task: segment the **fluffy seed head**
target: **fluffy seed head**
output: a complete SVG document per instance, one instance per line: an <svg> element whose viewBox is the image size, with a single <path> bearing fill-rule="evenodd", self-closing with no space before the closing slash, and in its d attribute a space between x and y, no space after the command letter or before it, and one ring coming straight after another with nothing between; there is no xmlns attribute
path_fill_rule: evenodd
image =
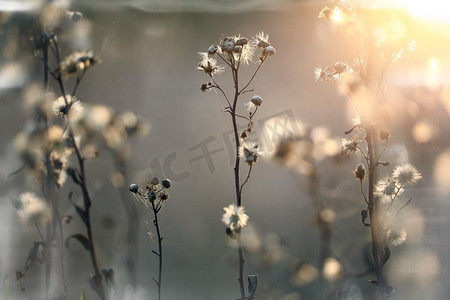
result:
<svg viewBox="0 0 450 300"><path fill-rule="evenodd" d="M415 167L408 163L395 167L392 175L393 179L394 180L399 184L404 186L405 185L412 185L417 183L422 177L422 176L419 172Z"/></svg>
<svg viewBox="0 0 450 300"><path fill-rule="evenodd" d="M54 101L52 105L52 109L55 114L56 115L61 117L64 118L79 116L82 112L83 111L83 107L79 99L74 96L69 95L65 95L58 98Z"/></svg>
<svg viewBox="0 0 450 300"><path fill-rule="evenodd" d="M245 213L245 209L241 206L239 207L235 204L231 204L227 207L223 207L225 212L222 217L222 221L231 231L235 232L246 225L249 218L249 216Z"/></svg>

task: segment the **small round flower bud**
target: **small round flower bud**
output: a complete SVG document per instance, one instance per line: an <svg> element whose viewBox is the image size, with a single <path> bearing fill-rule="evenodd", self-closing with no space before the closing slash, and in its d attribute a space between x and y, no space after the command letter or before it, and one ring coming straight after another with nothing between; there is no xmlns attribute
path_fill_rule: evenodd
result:
<svg viewBox="0 0 450 300"><path fill-rule="evenodd" d="M269 45L270 46L265 47L263 50L263 55L271 56L275 54L276 52L275 48L274 47Z"/></svg>
<svg viewBox="0 0 450 300"><path fill-rule="evenodd" d="M155 192L154 191L150 189L147 193L147 194L149 201L152 201L156 200L157 197Z"/></svg>
<svg viewBox="0 0 450 300"><path fill-rule="evenodd" d="M137 193L138 191L138 185L133 183L133 185L132 183L129 187L129 190L133 193Z"/></svg>
<svg viewBox="0 0 450 300"><path fill-rule="evenodd" d="M236 45L233 50L234 53L242 53L242 46L240 46Z"/></svg>
<svg viewBox="0 0 450 300"><path fill-rule="evenodd" d="M171 181L169 179L165 179L161 181L162 186L167 189L169 189L171 186Z"/></svg>
<svg viewBox="0 0 450 300"><path fill-rule="evenodd" d="M366 174L364 166L361 164L359 164L354 171L354 176L356 179L363 180L365 177L365 172Z"/></svg>
<svg viewBox="0 0 450 300"><path fill-rule="evenodd" d="M208 54L211 55L217 54L216 53L219 49L219 45L215 44L213 45L211 45L208 50Z"/></svg>
<svg viewBox="0 0 450 300"><path fill-rule="evenodd" d="M242 140L246 140L248 137L248 130L244 130L241 135L242 136L240 136Z"/></svg>
<svg viewBox="0 0 450 300"><path fill-rule="evenodd" d="M240 38L236 41L236 45L241 46L248 44L248 39L243 37L244 38Z"/></svg>
<svg viewBox="0 0 450 300"><path fill-rule="evenodd" d="M70 167L68 167L66 171L69 176L73 176L77 174L76 173L75 169L74 169Z"/></svg>
<svg viewBox="0 0 450 300"><path fill-rule="evenodd" d="M159 184L160 181L158 177L156 175L151 181L150 183L153 185L155 185Z"/></svg>
<svg viewBox="0 0 450 300"><path fill-rule="evenodd" d="M168 193L164 191L165 192L161 192L159 195L159 198L163 201L167 200L169 198L169 194Z"/></svg>
<svg viewBox="0 0 450 300"><path fill-rule="evenodd" d="M262 98L260 96L256 95L251 98L251 102L256 106L260 106L262 103Z"/></svg>
<svg viewBox="0 0 450 300"><path fill-rule="evenodd" d="M232 239L237 239L237 235L234 231L229 228L231 227L227 227L226 230L226 234Z"/></svg>
<svg viewBox="0 0 450 300"><path fill-rule="evenodd" d="M200 89L202 92L206 92L209 88L210 89L212 84L210 83L212 82L208 82L206 83L202 83L200 87Z"/></svg>
<svg viewBox="0 0 450 300"><path fill-rule="evenodd" d="M380 130L379 135L381 140L385 142L386 143L387 143L390 137L390 133L389 132L384 130Z"/></svg>
<svg viewBox="0 0 450 300"><path fill-rule="evenodd" d="M83 17L82 13L75 11L70 13L69 13L71 21L75 22L79 21Z"/></svg>
<svg viewBox="0 0 450 300"><path fill-rule="evenodd" d="M224 52L228 52L228 53L232 52L235 46L235 43L234 38L230 37L226 37L228 38L224 38L221 44L221 50Z"/></svg>

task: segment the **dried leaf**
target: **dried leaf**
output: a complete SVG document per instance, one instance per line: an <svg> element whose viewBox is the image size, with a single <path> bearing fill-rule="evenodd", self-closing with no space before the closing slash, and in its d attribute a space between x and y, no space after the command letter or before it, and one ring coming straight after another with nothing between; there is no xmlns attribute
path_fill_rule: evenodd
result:
<svg viewBox="0 0 450 300"><path fill-rule="evenodd" d="M255 299L255 295L257 287L258 281L258 275L248 275L248 289L249 293L248 300Z"/></svg>
<svg viewBox="0 0 450 300"><path fill-rule="evenodd" d="M25 263L25 267L24 270L25 272L29 270L34 264L37 259L40 261L42 260L38 259L38 252L41 245L43 248L44 244L41 242L34 242L32 248L30 248L28 256Z"/></svg>
<svg viewBox="0 0 450 300"><path fill-rule="evenodd" d="M97 294L101 299L102 297L102 292L101 283L102 279L101 275L97 274L99 275L90 274L88 278L88 283L89 281L90 286Z"/></svg>
<svg viewBox="0 0 450 300"><path fill-rule="evenodd" d="M76 210L76 211L80 217L82 219L83 223L87 225L89 223L89 219L87 213L84 209L79 206L75 204L73 204Z"/></svg>
<svg viewBox="0 0 450 300"><path fill-rule="evenodd" d="M385 263L388 261L390 257L390 249L386 243L385 244L382 251L381 256L381 265L387 264Z"/></svg>
<svg viewBox="0 0 450 300"><path fill-rule="evenodd" d="M101 270L104 276L105 280L110 287L114 287L115 285L114 274L114 270L111 268L106 268Z"/></svg>
<svg viewBox="0 0 450 300"><path fill-rule="evenodd" d="M364 225L364 226L369 227L370 227L370 223L367 223L366 220L368 217L368 211L366 210L362 210L361 213L361 220Z"/></svg>
<svg viewBox="0 0 450 300"><path fill-rule="evenodd" d="M65 245L68 249L69 247L70 238L71 239L73 238L79 241L84 247L87 251L91 251L91 243L88 239L88 238L81 234L75 234L68 237L65 242Z"/></svg>

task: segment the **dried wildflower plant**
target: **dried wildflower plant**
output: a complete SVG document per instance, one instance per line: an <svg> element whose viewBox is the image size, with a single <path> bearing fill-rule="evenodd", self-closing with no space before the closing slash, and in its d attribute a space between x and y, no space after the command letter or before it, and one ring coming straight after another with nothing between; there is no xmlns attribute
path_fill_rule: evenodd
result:
<svg viewBox="0 0 450 300"><path fill-rule="evenodd" d="M162 276L163 264L163 251L162 244L163 238L160 229L160 224L158 220L158 215L163 207L164 203L169 199L169 194L167 191L172 185L169 179L160 180L158 177L154 177L145 187L144 189L133 183L129 187L130 192L135 196L135 198L147 207L151 209L153 213L153 224L155 227L157 235L158 247L158 251L152 250L153 253L157 256L159 261L158 272L158 279L153 278L153 279L157 286L159 300L161 299Z"/></svg>
<svg viewBox="0 0 450 300"><path fill-rule="evenodd" d="M340 4L331 9L327 7L320 12L319 17L345 27L350 34L355 43L357 57L355 66L349 66L345 63L338 62L324 69L316 68L314 72L316 80L337 83L345 92L358 114L354 126L344 133L353 135L351 139L342 139L341 153L348 157L358 153L364 158L364 164L358 164L353 172L355 179L359 181L360 192L367 208L361 211L361 219L364 226L370 227L373 262L373 268L377 278L371 281L378 287L378 299L385 299L393 294L394 290L387 282L383 272L383 267L390 257L390 247L402 243L406 238L406 234L395 218L401 210L411 202L412 198L407 201L399 199L406 187L416 184L422 177L415 167L410 164L405 164L394 168L392 174L377 180L376 173L380 167L388 167L390 163L381 159L391 138L390 133L383 128L383 118L380 108L384 98L382 85L387 69L407 52L413 52L416 43L407 37L395 34L389 35L389 30L384 30L382 24L377 25L372 22L364 22L372 14L377 12L353 8Z"/></svg>
<svg viewBox="0 0 450 300"><path fill-rule="evenodd" d="M204 52L200 52L201 61L197 64L197 70L204 73L209 77L209 81L201 84L200 88L202 92L216 90L223 96L226 103L223 111L230 115L234 133L235 145L234 177L236 197L236 204L225 208L226 213L222 221L227 225L226 231L229 236L235 238L238 243L239 269L238 276L241 299L247 299L244 284L243 264L244 265L243 249L240 236L242 227L246 224L248 216L243 213L242 200L242 192L250 177L253 166L262 154L261 147L255 142L250 140L249 136L253 129L253 119L263 101L261 96L255 95L249 98L245 104L241 102L244 95L253 91L250 87L267 58L275 54L276 50L270 43L268 34L261 32L251 39L240 36L224 36L220 39L218 44L213 44ZM227 69L231 70L234 91L232 95L228 95L216 79L216 75L222 73ZM240 73L242 67L250 64L256 52L260 52L256 68L248 80L242 81ZM240 177L241 159L245 160L249 168L242 183ZM253 295L256 289L255 277L254 275L249 282L255 282L249 286L248 294ZM247 124L246 128L241 131L237 120L244 120ZM239 104L245 105L247 115L239 113L240 108Z"/></svg>
<svg viewBox="0 0 450 300"><path fill-rule="evenodd" d="M286 136L277 141L275 149L272 154L272 159L276 162L288 168L298 181L300 185L309 199L313 211L311 224L318 229L317 233L319 238L319 248L317 252L317 262L310 265L317 272L312 278L305 280L316 285L319 298L325 298L331 287L331 281L327 271L329 267L327 262L331 260L335 260L331 244L333 231L332 226L336 219L336 200L339 196L338 191L338 187L333 185L340 182L334 178L328 178L331 174L328 164L324 164L325 160L332 163L338 161L337 158L340 152L338 139L332 137L327 129L322 127L314 127L308 126L298 123L300 130L299 136ZM353 141L349 141L354 145L358 146L360 144ZM336 273L334 279L342 275ZM326 165L325 170L321 167Z"/></svg>
<svg viewBox="0 0 450 300"><path fill-rule="evenodd" d="M14 146L23 162L23 167L35 180L36 185L41 187L42 199L31 193L23 193L15 204L19 215L24 224L34 225L42 241L34 243L24 268L20 273L22 278L32 265L31 261L35 261L39 250L41 249L45 267L45 284L46 298L68 299L68 283L65 278L64 259L64 245L69 246L71 240L75 239L89 252L94 272L86 278L100 299L106 299L106 293L104 289L103 278L111 287L114 282L112 269L100 269L95 251L90 211L92 200L87 185L85 162L89 158L86 154L89 147L82 143L88 135L81 136L79 128L84 115L89 114L76 93L84 76L89 69L100 62L92 50L74 52L63 59L60 43L64 45L64 31L74 26L82 17L81 13L68 11L62 2L52 3L44 6L40 15L35 15L38 19L32 40L35 54L43 64L43 87L32 86L25 93L25 108L32 112L31 121L26 124L25 130L17 135L14 141ZM59 201L58 191L67 182L70 178L81 191L83 200L81 205L72 199L73 192L69 193L69 199L86 229L86 234L76 233L64 239L63 228L63 218L59 210L62 205ZM50 91L51 87L55 87L55 91ZM72 86L70 92L68 86Z"/></svg>

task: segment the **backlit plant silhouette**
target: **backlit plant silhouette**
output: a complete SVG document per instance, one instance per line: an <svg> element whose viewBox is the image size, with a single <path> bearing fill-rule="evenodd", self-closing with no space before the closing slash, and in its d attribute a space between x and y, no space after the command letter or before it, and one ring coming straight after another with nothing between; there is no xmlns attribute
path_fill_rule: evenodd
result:
<svg viewBox="0 0 450 300"><path fill-rule="evenodd" d="M43 88L34 83L28 87L25 96L25 107L29 114L30 119L24 131L18 134L14 141L14 145L23 163L23 169L33 178L36 185L41 187L42 197L32 193L24 193L14 201L19 217L24 225L36 228L41 240L34 242L23 268L16 272L16 279L20 282L37 261L42 260L45 266L44 277L46 298L69 299L69 285L66 275L63 245L69 246L72 239L78 240L89 253L94 273L88 276L89 284L102 300L108 298L104 283L114 286L114 270L107 268L101 269L95 252L91 213L92 199L89 191L85 164L87 160L97 157L101 149L107 149L112 154L116 171L111 179L116 187L123 190L126 175L125 170L125 161L129 154L129 139L136 134L146 133L146 125L131 112L117 113L107 106L85 104L75 95L87 71L100 62L92 51L77 51L64 57L66 39L60 37L67 30L75 26L82 17L81 13L69 11L58 3L51 3L45 6L33 33L32 42L35 55L42 63L43 76ZM80 188L82 201L81 206L75 198L76 192L70 192L68 198L86 229L86 234L76 233L64 239L63 225L72 221L71 214L62 214L65 205L59 199L60 188L66 183L68 177ZM135 227L130 226L131 232L129 248L137 246ZM135 221L137 214L124 203L128 218ZM135 259L136 254L129 250L129 261ZM134 268L129 268L130 273L134 272Z"/></svg>
<svg viewBox="0 0 450 300"><path fill-rule="evenodd" d="M223 112L229 113L232 122L235 144L234 180L235 186L236 203L224 208L225 212L222 219L226 226L226 233L233 239L237 239L239 265L238 278L241 300L254 298L257 284L257 277L253 275L248 277L248 297L245 292L244 282L244 258L241 237L241 230L247 223L248 217L245 213L242 198L243 189L249 180L253 167L261 154L261 147L255 142L250 140L249 136L253 128L253 119L262 103L262 99L258 94L248 98L246 104L248 116L240 113L240 105L244 105L241 100L248 93L254 90L249 88L258 73L268 57L275 54L275 48L268 42L268 36L262 32L251 40L240 36L222 37L218 44L211 45L206 52L200 52L201 60L196 69L209 76L210 81L201 84L201 91L205 92L212 90L216 91L223 96L226 102ZM222 73L229 68L232 77L233 91L229 96L222 85L216 80L215 75ZM249 79L242 80L240 71L243 66L251 64L254 53L257 49L261 51L256 68ZM241 158L246 162L248 169L245 179L241 182ZM247 124L243 129L239 126L238 119L244 120ZM219 65L218 60L225 65Z"/></svg>
<svg viewBox="0 0 450 300"><path fill-rule="evenodd" d="M391 64L402 57L406 52L414 50L415 42L404 36L390 34L382 25L384 20L376 20L376 11L357 9L343 5L338 5L331 9L327 7L320 12L319 17L346 26L350 31L355 43L357 57L355 67L339 61L325 68L318 67L315 71L316 80L335 83L345 92L352 104L357 114L352 128L345 132L351 138L342 140L341 155L348 156L359 154L363 157L364 164L358 164L354 171L354 177L359 181L359 188L366 208L361 211L361 219L364 226L370 227L373 268L377 279L369 281L378 287L378 299L384 299L393 295L394 289L387 282L382 269L390 257L390 246L401 244L406 236L395 220L396 215L411 202L412 198L401 201L400 196L403 192L405 187L415 184L421 179L421 175L411 164L406 164L395 167L391 175L378 180L377 172L379 168L390 166L389 162L381 160L390 140L390 133L384 128L381 104L386 101L383 91L383 82L387 70Z"/></svg>
<svg viewBox="0 0 450 300"><path fill-rule="evenodd" d="M153 224L155 227L157 235L158 249L157 251L153 250L152 251L158 258L158 279L153 278L153 279L157 286L159 300L161 299L162 276L163 264L163 251L162 244L163 238L161 233L160 226L158 219L158 215L161 211L165 202L169 199L169 195L167 191L172 185L170 179L165 179L161 181L158 177L154 177L149 184L145 185L145 190L141 189L137 184L131 184L129 189L138 200L147 207L150 208L153 213Z"/></svg>

